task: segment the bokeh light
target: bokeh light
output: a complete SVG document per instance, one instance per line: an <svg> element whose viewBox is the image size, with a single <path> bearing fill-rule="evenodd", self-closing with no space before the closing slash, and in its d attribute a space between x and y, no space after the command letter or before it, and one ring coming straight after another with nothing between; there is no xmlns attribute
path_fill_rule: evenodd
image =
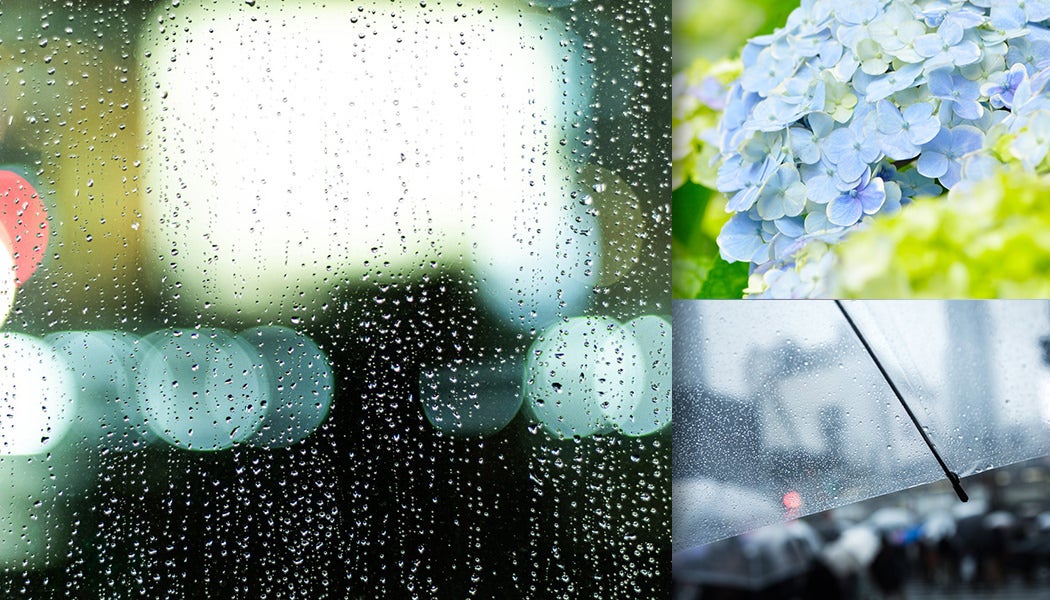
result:
<svg viewBox="0 0 1050 600"><path fill-rule="evenodd" d="M642 395L643 373L636 368L642 352L628 330L613 318L602 316L575 317L553 325L539 336L529 349L526 360L524 387L526 404L534 417L554 436L565 438L611 431L616 424L626 421L637 406Z"/></svg>
<svg viewBox="0 0 1050 600"><path fill-rule="evenodd" d="M477 229L474 248L474 267L480 299L491 315L504 324L525 331L541 329L559 317L580 315L590 302L599 279L601 264L601 228L596 215L589 208L589 195L579 195L577 201L566 202L559 199L537 206L529 202L509 207L488 226Z"/></svg>
<svg viewBox="0 0 1050 600"><path fill-rule="evenodd" d="M655 315L643 315L628 322L625 326L636 342L641 353L637 361L637 371L643 382L640 400L628 417L617 422L617 426L625 435L632 436L650 435L659 431L670 424L672 419L671 324L665 319Z"/></svg>
<svg viewBox="0 0 1050 600"><path fill-rule="evenodd" d="M20 286L30 278L43 260L48 243L48 235L49 229L47 215L44 205L36 191L28 181L20 175L12 171L0 170L0 228L4 235L0 236L0 244L5 245L14 259L16 284Z"/></svg>
<svg viewBox="0 0 1050 600"><path fill-rule="evenodd" d="M146 425L145 414L139 405L134 371L140 348L137 337L127 333L112 331L68 331L48 335L44 339L68 365L72 372L78 407L75 419L75 430L91 444L113 450L124 451L140 448L157 437Z"/></svg>
<svg viewBox="0 0 1050 600"><path fill-rule="evenodd" d="M176 447L191 450L220 450L230 448L251 438L262 425L270 398L264 367L257 352L244 341L221 329L191 329L181 330L161 330L145 336L141 341L143 356L138 368L137 389L140 404L147 416L147 424L156 434Z"/></svg>
<svg viewBox="0 0 1050 600"><path fill-rule="evenodd" d="M420 393L424 412L429 422L438 430L454 436L487 436L499 432L515 418L522 404L521 385L522 363L504 360L465 359L438 369L424 369L420 379Z"/></svg>
<svg viewBox="0 0 1050 600"><path fill-rule="evenodd" d="M306 438L318 428L327 416L332 402L334 378L331 367L324 353L312 339L285 327L273 326L262 326L243 331L239 337L256 350L265 369L266 384L269 389L264 419L256 435L249 440L251 444L266 448L277 448L291 446Z"/></svg>
<svg viewBox="0 0 1050 600"><path fill-rule="evenodd" d="M3 326L13 306L17 288L14 270L15 265L13 257L9 249L5 243L5 234L0 230L0 327Z"/></svg>
<svg viewBox="0 0 1050 600"><path fill-rule="evenodd" d="M56 446L70 428L76 410L73 377L67 365L52 348L39 339L21 333L3 332L0 336L0 435L0 455L31 455L43 453Z"/></svg>
<svg viewBox="0 0 1050 600"><path fill-rule="evenodd" d="M403 276L422 278L435 264L454 269L477 265L482 279L505 267L513 281L494 284L498 317L507 316L506 304L521 299L524 311L547 310L543 301L560 293L574 306L580 303L592 266L576 267L587 259L591 239L570 232L576 172L592 151L588 130L594 87L593 66L578 48L584 43L555 13L518 4L489 6L477 11L436 3L419 12L372 11L365 17L373 29L365 52L344 25L359 13L343 7L302 6L293 11L276 4L218 7L184 3L171 27L189 40L208 40L198 48L190 44L175 58L167 32L149 32L140 48L152 95L143 108L153 129L180 133L162 136L147 146L142 176L150 189L143 212L154 254L173 258L156 262L158 279L181 286L180 305L226 316L278 318L299 302L324 298L338 280ZM402 30L414 30L412 45L401 44ZM332 77L352 65L353 77ZM170 168L170 156L180 156L179 169ZM535 152L543 155L541 162L523 158Z"/></svg>

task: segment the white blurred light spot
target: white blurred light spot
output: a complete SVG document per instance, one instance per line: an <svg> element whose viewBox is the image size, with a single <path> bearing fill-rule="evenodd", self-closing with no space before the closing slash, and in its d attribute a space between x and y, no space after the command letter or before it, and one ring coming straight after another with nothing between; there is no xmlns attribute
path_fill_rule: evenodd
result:
<svg viewBox="0 0 1050 600"><path fill-rule="evenodd" d="M110 331L68 331L48 335L44 339L68 364L73 374L73 384L78 400L76 427L91 444L113 450L124 451L140 448L157 437L145 425L145 415L139 406L134 371L140 346L136 337L126 333Z"/></svg>
<svg viewBox="0 0 1050 600"><path fill-rule="evenodd" d="M474 263L480 299L489 312L504 324L525 331L541 329L560 317L579 315L589 304L600 275L602 239L598 219L579 203L564 204L553 203L542 206L521 205L511 208L477 232Z"/></svg>
<svg viewBox="0 0 1050 600"><path fill-rule="evenodd" d="M239 5L182 4L170 24L147 32L141 45L143 70L158 96L143 105L152 138L145 146L146 232L161 260L151 263L169 283L180 282L180 302L193 309L239 316L287 314L291 304L327 295L337 282L398 276L423 277L431 263L454 269L480 269L479 278L494 278L493 289L482 291L500 318L517 319L516 298L542 315L579 310L592 266L583 266L595 237L576 236L564 228L579 167L587 161L594 78L586 54L565 52L583 45L576 33L549 11L513 4L476 10L438 3L424 10L372 11L363 16L350 5L286 7L269 2L245 11ZM496 279L505 267L520 286Z"/></svg>
<svg viewBox="0 0 1050 600"><path fill-rule="evenodd" d="M643 436L657 432L672 422L671 324L666 320L656 315L645 315L631 320L625 326L635 339L641 352L638 358L637 372L643 381L640 401L627 418L618 422L617 426L627 436Z"/></svg>
<svg viewBox="0 0 1050 600"><path fill-rule="evenodd" d="M261 428L249 441L252 445L267 448L279 448L293 445L306 438L317 429L327 416L332 402L334 378L332 370L324 353L313 340L288 328L272 326L262 326L242 332L239 336L257 352L264 367L269 399Z"/></svg>
<svg viewBox="0 0 1050 600"><path fill-rule="evenodd" d="M72 374L62 359L43 341L24 334L4 332L0 336L0 455L30 455L42 453L53 448L70 429L76 409Z"/></svg>
<svg viewBox="0 0 1050 600"><path fill-rule="evenodd" d="M489 436L501 431L516 416L522 403L521 386L521 363L507 362L501 363L489 363L478 360L464 360L459 364L437 369L424 369L420 379L421 396L424 412L428 420L436 429L453 436Z"/></svg>
<svg viewBox="0 0 1050 600"><path fill-rule="evenodd" d="M147 424L156 434L176 447L192 450L223 450L250 439L262 425L270 398L264 369L257 352L242 340L222 329L163 330L153 333L141 339L143 356L139 368L137 387L139 402L147 417Z"/></svg>
<svg viewBox="0 0 1050 600"><path fill-rule="evenodd" d="M524 397L531 414L553 435L563 438L577 436L581 437L612 430L615 425L624 421L638 405L643 393L644 373L639 371L637 358L643 354L630 332L614 319L602 316L575 317L553 325L540 335L528 351L525 370Z"/></svg>

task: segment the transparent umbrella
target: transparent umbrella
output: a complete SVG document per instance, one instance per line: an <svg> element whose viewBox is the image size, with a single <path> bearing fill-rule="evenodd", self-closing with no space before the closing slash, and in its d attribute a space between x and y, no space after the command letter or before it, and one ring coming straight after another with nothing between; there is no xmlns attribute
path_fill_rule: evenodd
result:
<svg viewBox="0 0 1050 600"><path fill-rule="evenodd" d="M812 527L800 520L780 526L768 527L753 531L741 536L691 548L675 555L673 566L675 576L680 582L736 589L761 590L783 581L800 575L808 571L821 549L820 539Z"/></svg>
<svg viewBox="0 0 1050 600"><path fill-rule="evenodd" d="M674 306L673 478L676 482L700 477L744 488L790 509L771 516L766 510L741 515L735 522L712 522L706 527L672 531L675 552L775 522L821 511L933 481L965 476L1050 453L1050 375L1044 341L1050 337L1050 303L1043 301L826 301L732 302L676 302ZM683 488L674 487L673 520L677 525L686 502Z"/></svg>
<svg viewBox="0 0 1050 600"><path fill-rule="evenodd" d="M712 529L749 529L749 524L756 516L771 523L782 519L784 510L763 495L749 489L704 478L692 478L673 482L672 496L676 501L674 509L673 536L689 538L701 536L704 531Z"/></svg>

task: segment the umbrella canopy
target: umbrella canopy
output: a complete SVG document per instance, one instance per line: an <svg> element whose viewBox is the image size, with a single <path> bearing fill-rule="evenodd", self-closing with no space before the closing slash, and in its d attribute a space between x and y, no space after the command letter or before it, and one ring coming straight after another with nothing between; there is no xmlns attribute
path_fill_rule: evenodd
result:
<svg viewBox="0 0 1050 600"><path fill-rule="evenodd" d="M784 511L765 496L749 489L704 478L692 478L674 482L672 492L675 505L672 538L694 539L703 538L707 530L750 529L749 524L754 517L770 522L782 520Z"/></svg>
<svg viewBox="0 0 1050 600"><path fill-rule="evenodd" d="M855 330L835 303L807 301L753 302L691 301L674 304L673 480L709 478L739 486L791 509L774 516L766 510L672 537L675 550L727 537L780 520L821 511L945 478L945 469L963 476L1050 453L1050 371L1044 353L1044 339L1050 338L1050 303L1043 301L853 301L841 303ZM920 427L942 458L944 470L922 438ZM674 488L673 521L680 519L679 491ZM920 426L915 425L900 401L906 401Z"/></svg>
<svg viewBox="0 0 1050 600"><path fill-rule="evenodd" d="M807 572L821 549L820 539L812 527L800 520L753 531L738 537L684 550L675 554L673 558L673 568L676 579L680 582L737 589L760 590Z"/></svg>

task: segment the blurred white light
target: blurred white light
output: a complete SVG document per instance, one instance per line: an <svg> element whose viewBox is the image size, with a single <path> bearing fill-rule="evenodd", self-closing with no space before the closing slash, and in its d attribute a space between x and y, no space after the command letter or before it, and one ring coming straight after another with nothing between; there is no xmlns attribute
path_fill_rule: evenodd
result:
<svg viewBox="0 0 1050 600"><path fill-rule="evenodd" d="M0 327L3 326L12 309L17 288L14 268L15 264L12 252L6 241L6 235L0 232Z"/></svg>
<svg viewBox="0 0 1050 600"><path fill-rule="evenodd" d="M137 381L139 402L147 417L147 424L157 435L177 447L192 450L219 450L226 449L250 439L262 425L270 398L264 367L257 352L244 341L221 329L187 329L156 331L140 340L142 356Z"/></svg>
<svg viewBox="0 0 1050 600"><path fill-rule="evenodd" d="M47 335L44 340L66 361L72 371L78 408L75 427L93 445L120 451L126 451L142 447L156 437L145 424L145 415L138 403L134 370L140 346L136 337L127 333L110 331L69 331Z"/></svg>
<svg viewBox="0 0 1050 600"><path fill-rule="evenodd" d="M72 374L65 363L52 348L42 341L24 334L5 332L0 334L0 455L31 455L50 451L70 428L76 409Z"/></svg>
<svg viewBox="0 0 1050 600"><path fill-rule="evenodd" d="M508 361L502 363L479 360L465 360L459 363L438 369L424 370L420 377L421 399L426 417L435 428L445 433L456 436L487 436L499 432L516 416L522 403L521 386L522 364Z"/></svg>
<svg viewBox="0 0 1050 600"><path fill-rule="evenodd" d="M655 315L645 315L629 321L625 326L637 343L641 353L638 358L637 369L638 376L642 378L641 397L637 405L626 418L617 422L618 428L627 436L643 436L657 432L672 422L671 324L667 320Z"/></svg>
<svg viewBox="0 0 1050 600"><path fill-rule="evenodd" d="M559 437L585 436L612 430L614 426L627 420L643 397L644 372L638 369L641 350L628 330L614 319L602 316L573 318L551 326L540 335L528 351L525 370L524 393L526 404L534 417L552 434Z"/></svg>
<svg viewBox="0 0 1050 600"><path fill-rule="evenodd" d="M306 438L317 429L327 416L332 401L334 376L325 354L313 340L288 328L271 326L251 328L239 336L257 352L266 372L266 382L269 388L269 397L261 429L248 441L253 445L266 448L277 448L290 446Z"/></svg>
<svg viewBox="0 0 1050 600"><path fill-rule="evenodd" d="M555 202L541 206L521 205L510 207L489 225L478 230L474 250L474 264L480 298L491 314L505 324L526 331L541 329L560 317L574 316L582 313L589 303L600 275L602 242L598 219L580 202L560 203Z"/></svg>
<svg viewBox="0 0 1050 600"><path fill-rule="evenodd" d="M327 293L341 281L423 275L433 267L473 269L494 288L482 292L499 317L522 324L518 312L557 313L559 301L578 311L594 271L596 231L589 237L570 231L578 167L586 163L594 78L585 44L554 13L513 3L466 8L449 2L364 13L349 5L286 7L274 2L254 5L183 2L144 35L141 60L151 95L145 103L146 126L152 133L145 146L146 232L168 285L180 285L180 301L197 309L241 317L270 315Z"/></svg>

